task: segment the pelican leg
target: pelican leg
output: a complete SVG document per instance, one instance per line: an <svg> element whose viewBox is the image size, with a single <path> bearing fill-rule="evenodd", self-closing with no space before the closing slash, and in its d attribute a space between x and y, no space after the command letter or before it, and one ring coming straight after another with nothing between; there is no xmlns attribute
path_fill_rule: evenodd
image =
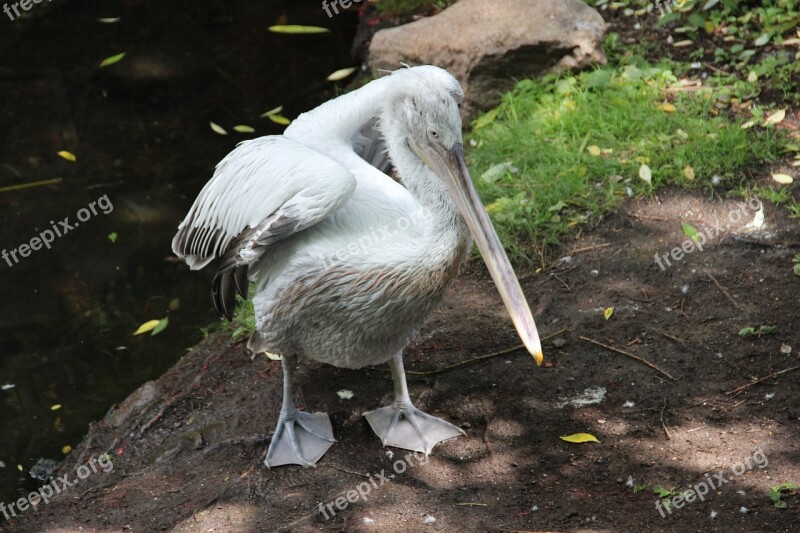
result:
<svg viewBox="0 0 800 533"><path fill-rule="evenodd" d="M392 446L428 454L438 442L466 434L463 430L452 424L436 417L429 415L415 408L410 401L402 359L402 353L398 353L390 362L394 385L395 400L391 406L381 408L365 413L368 422L373 430L382 441L384 446Z"/></svg>
<svg viewBox="0 0 800 533"><path fill-rule="evenodd" d="M328 415L322 412L310 413L299 411L295 408L293 400L293 375L297 360L296 356L284 356L282 362L284 379L283 384L283 397L282 406L278 422L269 447L265 461L267 467L272 467L290 464L297 464L308 467L313 466L326 452L335 441L333 437L332 428Z"/></svg>

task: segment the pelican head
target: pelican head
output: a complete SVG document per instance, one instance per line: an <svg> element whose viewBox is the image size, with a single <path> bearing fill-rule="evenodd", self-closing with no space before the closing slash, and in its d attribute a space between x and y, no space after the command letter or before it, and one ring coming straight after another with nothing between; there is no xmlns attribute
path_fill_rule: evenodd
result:
<svg viewBox="0 0 800 533"><path fill-rule="evenodd" d="M404 182L413 177L403 175L404 168L411 170L422 164L434 174L438 183L419 184L418 191L423 193L437 190L448 195L463 219L481 253L521 339L538 364L543 362L541 343L531 311L497 234L474 187L464 156L461 119L458 106L463 99L463 92L457 80L446 71L437 67L425 66L397 71L392 77L398 77L397 82L386 103L381 118L381 128L386 138L390 154ZM410 164L414 158L418 165Z"/></svg>

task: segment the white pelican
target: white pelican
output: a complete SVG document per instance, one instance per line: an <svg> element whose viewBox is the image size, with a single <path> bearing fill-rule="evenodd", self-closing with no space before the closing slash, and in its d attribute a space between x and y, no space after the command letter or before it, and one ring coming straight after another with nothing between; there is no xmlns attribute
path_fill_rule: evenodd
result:
<svg viewBox="0 0 800 533"><path fill-rule="evenodd" d="M389 362L394 382L394 404L365 413L368 423L385 445L429 453L436 443L465 433L459 428L414 408L409 397L401 354L452 284L474 238L520 336L538 364L542 361L541 343L530 309L495 231L474 188L464 158L459 110L463 92L455 77L438 67L423 66L400 70L301 115L283 134L243 142L218 164L214 176L201 191L172 242L174 252L196 270L221 257L211 293L218 315L230 319L235 309L235 291L247 298L248 281L255 281L256 331L247 343L251 351L281 353L284 378L282 410L264 463L269 467L287 464L313 466L335 441L328 414L298 412L293 403L293 373L298 356L348 369ZM394 167L402 184L389 177Z"/></svg>

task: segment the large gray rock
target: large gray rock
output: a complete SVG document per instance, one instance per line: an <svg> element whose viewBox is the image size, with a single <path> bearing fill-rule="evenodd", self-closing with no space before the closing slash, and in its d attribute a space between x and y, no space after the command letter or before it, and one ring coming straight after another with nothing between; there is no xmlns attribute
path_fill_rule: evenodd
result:
<svg viewBox="0 0 800 533"><path fill-rule="evenodd" d="M606 24L598 12L579 0L462 0L441 13L401 26L376 32L370 47L369 67L379 75L381 70L395 70L405 63L410 65L433 64L449 70L464 86L466 97L463 108L465 117L497 105L501 93L513 87L515 79L534 77L553 72L586 68L594 63L606 64L603 46Z"/></svg>

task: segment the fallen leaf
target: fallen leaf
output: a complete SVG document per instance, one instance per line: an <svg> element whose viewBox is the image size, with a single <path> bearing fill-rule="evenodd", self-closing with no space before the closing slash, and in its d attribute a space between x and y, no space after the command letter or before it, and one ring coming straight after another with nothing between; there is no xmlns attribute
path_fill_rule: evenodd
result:
<svg viewBox="0 0 800 533"><path fill-rule="evenodd" d="M167 326L169 322L169 321L168 317L164 317L166 318L159 320L158 323L152 330L151 336L153 336L163 331Z"/></svg>
<svg viewBox="0 0 800 533"><path fill-rule="evenodd" d="M179 309L181 304L180 299L176 297L169 302L168 306L171 311L175 311Z"/></svg>
<svg viewBox="0 0 800 533"><path fill-rule="evenodd" d="M752 83L757 81L758 80L758 76L756 72L752 71L748 74L747 81Z"/></svg>
<svg viewBox="0 0 800 533"><path fill-rule="evenodd" d="M786 114L786 110L782 109L777 111L771 115L766 119L764 124L765 126L771 124L777 124L781 122L785 119Z"/></svg>
<svg viewBox="0 0 800 533"><path fill-rule="evenodd" d="M119 62L125 57L126 53L124 52L119 54L109 57L103 60L99 65L101 67L105 67L110 66Z"/></svg>
<svg viewBox="0 0 800 533"><path fill-rule="evenodd" d="M567 442L573 443L600 442L594 435L586 433L577 433L572 435L566 436L562 436L559 438Z"/></svg>
<svg viewBox="0 0 800 533"><path fill-rule="evenodd" d="M72 447L68 445L64 445L61 450L64 455L68 454L72 451Z"/></svg>
<svg viewBox="0 0 800 533"><path fill-rule="evenodd" d="M754 41L754 45L758 47L764 46L765 45L769 42L773 35L769 33L765 33L759 37Z"/></svg>
<svg viewBox="0 0 800 533"><path fill-rule="evenodd" d="M118 234L115 232L113 232L108 235L108 239L113 243L117 243L116 242L118 238Z"/></svg>
<svg viewBox="0 0 800 533"><path fill-rule="evenodd" d="M275 25L268 28L270 32L282 34L323 34L332 31L324 27L296 25Z"/></svg>
<svg viewBox="0 0 800 533"><path fill-rule="evenodd" d="M268 352L265 352L265 355L271 360L277 361L281 361L282 360L282 356L281 355Z"/></svg>
<svg viewBox="0 0 800 533"><path fill-rule="evenodd" d="M657 104L657 108L665 112L670 113L674 113L678 110L677 109L673 104L669 103L659 103L661 104Z"/></svg>
<svg viewBox="0 0 800 533"><path fill-rule="evenodd" d="M270 114L272 115L267 115L267 119L268 118L273 122L277 124L282 125L288 126L292 122L289 119L280 115L274 114Z"/></svg>
<svg viewBox="0 0 800 533"><path fill-rule="evenodd" d="M282 112L283 110L283 106L281 105L264 113L259 117L264 118L271 116L272 115L276 115Z"/></svg>
<svg viewBox="0 0 800 533"><path fill-rule="evenodd" d="M133 335L139 335L153 330L160 322L160 320L151 320L144 323L135 331Z"/></svg>
<svg viewBox="0 0 800 533"><path fill-rule="evenodd" d="M606 307L603 314L605 319L607 320L611 319L610 318L614 313L614 308L612 307Z"/></svg>
<svg viewBox="0 0 800 533"><path fill-rule="evenodd" d="M62 405L60 404L55 404L51 406L51 410L54 411L61 409Z"/></svg>
<svg viewBox="0 0 800 533"><path fill-rule="evenodd" d="M695 179L695 173L693 167L689 165L686 165L683 170L683 174L687 179L691 181Z"/></svg>
<svg viewBox="0 0 800 533"><path fill-rule="evenodd" d="M349 68L339 69L331 74L326 78L328 82L329 81L333 82L340 81L347 78L353 74L357 71L357 67L351 67Z"/></svg>
<svg viewBox="0 0 800 533"><path fill-rule="evenodd" d="M701 238L700 234L696 228L690 224L686 223L680 223L684 234L696 242L698 242Z"/></svg>
<svg viewBox="0 0 800 533"><path fill-rule="evenodd" d="M235 125L233 129L238 132L241 133L254 133L255 129L249 126L245 125Z"/></svg>
<svg viewBox="0 0 800 533"><path fill-rule="evenodd" d="M650 185L652 186L652 172L649 166L645 164L642 164L639 170L639 177Z"/></svg>
<svg viewBox="0 0 800 533"><path fill-rule="evenodd" d="M599 146L595 145L591 145L587 147L587 150L591 155L596 156L600 156L602 152L601 148Z"/></svg>
<svg viewBox="0 0 800 533"><path fill-rule="evenodd" d="M60 151L56 154L58 155L64 159L71 162L76 162L76 156L72 153L68 151Z"/></svg>
<svg viewBox="0 0 800 533"><path fill-rule="evenodd" d="M226 130L219 125L213 122L213 121L209 123L212 130L213 131L221 135L226 135L228 134Z"/></svg>
<svg viewBox="0 0 800 533"><path fill-rule="evenodd" d="M783 185L787 185L793 183L793 178L786 174L776 173L772 173L772 179L776 182Z"/></svg>

